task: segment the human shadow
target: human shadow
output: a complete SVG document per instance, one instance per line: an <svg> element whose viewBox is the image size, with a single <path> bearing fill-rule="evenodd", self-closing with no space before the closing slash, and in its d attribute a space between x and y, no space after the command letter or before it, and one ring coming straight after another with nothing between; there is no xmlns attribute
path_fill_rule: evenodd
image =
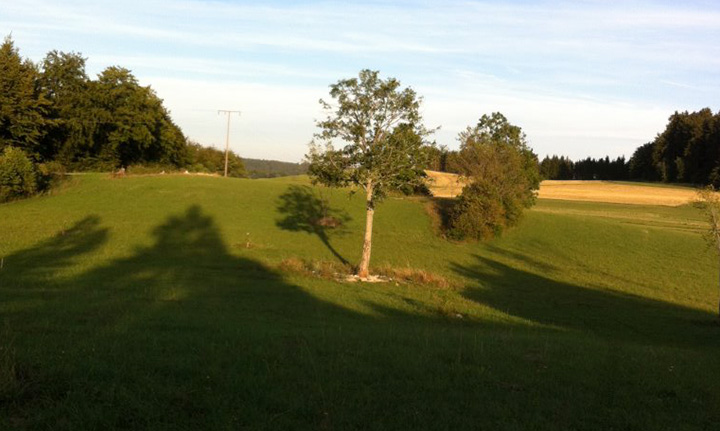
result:
<svg viewBox="0 0 720 431"><path fill-rule="evenodd" d="M492 259L476 256L477 262L473 265L454 265L454 271L466 278L477 280L477 285L468 287L463 293L466 298L484 304L511 315L558 330L573 330L621 341L630 341L645 344L692 345L707 343L717 345L717 332L712 324L714 317L711 313L657 300L596 287L575 285L516 268ZM532 265L544 271L553 268L545 265Z"/></svg>
<svg viewBox="0 0 720 431"><path fill-rule="evenodd" d="M48 287L53 284L59 271L69 266L76 260L102 246L108 239L108 228L100 228L100 217L92 215L75 222L70 228L62 230L52 237L30 248L18 252L4 258L3 268L0 272L0 285L7 287L19 284L25 288L38 287Z"/></svg>
<svg viewBox="0 0 720 431"><path fill-rule="evenodd" d="M334 247L330 241L330 234L338 235L345 234L344 225L352 219L347 212L341 209L331 207L327 201L316 190L309 186L290 185L286 191L280 195L277 209L284 217L275 222L280 229L296 232L304 232L316 235L334 256L344 265L350 264Z"/></svg>

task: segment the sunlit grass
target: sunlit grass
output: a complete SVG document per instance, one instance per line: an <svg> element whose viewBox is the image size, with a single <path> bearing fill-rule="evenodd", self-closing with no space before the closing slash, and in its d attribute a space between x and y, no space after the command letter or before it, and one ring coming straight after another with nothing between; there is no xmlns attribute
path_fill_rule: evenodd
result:
<svg viewBox="0 0 720 431"><path fill-rule="evenodd" d="M422 198L389 198L378 207L372 266L400 280L376 284L344 283L320 274L358 262L364 223L362 198L341 190L313 189L305 177L265 180L172 176L115 179L89 174L54 194L0 206L0 256L4 261L0 276L0 429L614 429L711 429L720 417L719 370L720 332L713 315L717 302L715 257L701 239L702 217L693 209L541 200L518 227L490 243L453 243L436 235ZM311 222L321 201L343 224L321 229Z"/></svg>

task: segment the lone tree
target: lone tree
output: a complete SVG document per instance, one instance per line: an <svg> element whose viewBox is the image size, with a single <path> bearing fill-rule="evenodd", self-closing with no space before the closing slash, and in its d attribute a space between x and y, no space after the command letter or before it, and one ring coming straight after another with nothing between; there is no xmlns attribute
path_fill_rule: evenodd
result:
<svg viewBox="0 0 720 431"><path fill-rule="evenodd" d="M327 119L315 122L320 129L315 135L307 157L309 164L308 170L313 182L335 187L355 186L364 189L366 198L366 225L361 259L356 273L361 279L368 276L371 253L373 221L376 204L392 189L406 192L423 183L423 167L426 153L422 148L427 145L423 138L430 133L422 125L419 110L422 99L410 88L401 89L401 83L393 78L379 79L379 71L361 70L358 78L344 79L330 86L330 94L334 101L329 103L321 99L320 103L327 114ZM343 147L336 150L333 144L343 140Z"/></svg>
<svg viewBox="0 0 720 431"><path fill-rule="evenodd" d="M451 233L457 237L469 237L479 239L485 239L499 234L506 228L517 224L524 209L535 204L536 192L539 188L540 176L537 157L527 145L526 138L520 127L514 126L499 112L489 115L483 115L476 126L468 128L459 134L460 149L457 162L461 174L467 179L468 185L464 187L451 214Z"/></svg>
<svg viewBox="0 0 720 431"><path fill-rule="evenodd" d="M711 185L698 191L698 196L695 202L695 206L702 210L707 217L708 225L708 229L705 236L710 246L714 247L720 259L720 195ZM718 319L720 319L720 300L718 306ZM720 277L718 283L718 287L720 291Z"/></svg>

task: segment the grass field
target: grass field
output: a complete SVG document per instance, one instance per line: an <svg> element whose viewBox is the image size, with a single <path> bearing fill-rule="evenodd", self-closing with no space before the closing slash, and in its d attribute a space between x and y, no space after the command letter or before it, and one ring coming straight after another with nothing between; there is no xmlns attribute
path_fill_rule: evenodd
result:
<svg viewBox="0 0 720 431"><path fill-rule="evenodd" d="M372 265L423 269L451 281L447 288L401 283L357 284L280 271L285 258L341 263L358 261L364 223L362 198L341 191L312 189L304 177L264 180L169 176L110 179L103 175L83 175L52 195L0 205L0 429L304 429L715 430L720 419L720 328L715 321L717 260L701 239L702 217L690 206L637 205L540 199L518 227L491 243L452 243L436 235L423 198L389 198L377 210ZM313 223L324 206L343 226L329 229Z"/></svg>
<svg viewBox="0 0 720 431"><path fill-rule="evenodd" d="M546 180L541 183L538 195L541 199L552 199L576 201L615 203L641 205L681 206L689 204L697 198L697 192L694 188L659 184L645 184L629 182L605 181L560 181ZM456 174L432 171L427 171L431 193L437 197L455 197L462 191L463 183L462 179Z"/></svg>

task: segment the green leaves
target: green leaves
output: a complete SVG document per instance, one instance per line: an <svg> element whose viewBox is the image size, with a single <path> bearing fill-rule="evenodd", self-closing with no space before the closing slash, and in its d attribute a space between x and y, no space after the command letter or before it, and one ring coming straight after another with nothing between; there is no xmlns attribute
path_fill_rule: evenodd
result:
<svg viewBox="0 0 720 431"><path fill-rule="evenodd" d="M40 144L46 131L46 121L45 117L49 103L38 88L37 84L39 73L34 64L21 58L11 39L8 36L0 47L0 150L7 146L21 148L37 161L41 156Z"/></svg>
<svg viewBox="0 0 720 431"><path fill-rule="evenodd" d="M525 208L529 208L535 203L536 192L539 188L540 176L537 157L527 145L525 135L520 128L509 123L501 113L494 113L490 116L483 115L475 127L469 127L459 135L461 146L457 162L461 174L468 178L471 183L463 189L451 217L452 234L457 237L466 237L485 239L500 233L506 228L517 224Z"/></svg>
<svg viewBox="0 0 720 431"><path fill-rule="evenodd" d="M184 166L187 162L187 146L183 134L171 119L161 100L150 87L142 87L129 70L115 66L106 68L95 81L89 79L85 71L85 60L80 54L51 51L42 62L42 71L27 59L23 61L9 36L0 48L0 149L9 146L23 149L34 162L57 160L73 169L106 169L138 163L157 163Z"/></svg>
<svg viewBox="0 0 720 431"><path fill-rule="evenodd" d="M361 70L357 78L344 79L330 86L330 95L335 100L331 103L320 99L320 103L327 113L326 119L317 122L318 132L307 156L311 178L318 183L335 187L353 185L365 188L372 187L372 199L381 199L389 189L410 190L421 182L422 169L427 155L422 149L428 145L423 139L430 133L422 126L419 110L421 99L411 88L402 89L399 81L394 78L380 79L378 71ZM342 148L336 150L333 144L343 141Z"/></svg>

